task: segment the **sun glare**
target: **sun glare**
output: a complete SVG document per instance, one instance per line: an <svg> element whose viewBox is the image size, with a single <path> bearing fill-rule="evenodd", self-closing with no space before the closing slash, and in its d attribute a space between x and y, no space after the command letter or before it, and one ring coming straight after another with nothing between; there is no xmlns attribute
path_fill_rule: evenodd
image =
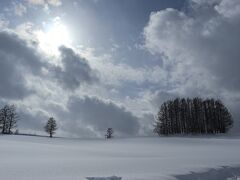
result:
<svg viewBox="0 0 240 180"><path fill-rule="evenodd" d="M44 31L39 31L37 34L37 35L39 42L40 47L45 51L49 52L50 53L57 53L58 49L61 45L65 45L67 46L71 45L71 40L69 31L67 27L67 26L60 22L56 22L51 25Z"/></svg>
<svg viewBox="0 0 240 180"><path fill-rule="evenodd" d="M46 34L47 41L53 46L58 47L62 45L66 45L70 43L70 39L68 30L66 26L62 24L57 24L59 25L55 25L49 29L49 30Z"/></svg>

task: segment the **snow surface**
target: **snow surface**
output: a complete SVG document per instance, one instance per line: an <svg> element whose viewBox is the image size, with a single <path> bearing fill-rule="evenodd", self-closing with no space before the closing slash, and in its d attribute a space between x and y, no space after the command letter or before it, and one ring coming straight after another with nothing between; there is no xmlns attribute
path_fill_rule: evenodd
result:
<svg viewBox="0 0 240 180"><path fill-rule="evenodd" d="M221 137L211 138L204 137L200 138L166 137L112 139L110 140L99 140L95 139L89 140L74 139L37 137L23 136L13 136L0 136L0 179L13 180L86 180L86 177L111 177L113 176L122 177L122 180L145 180L184 179L181 175L185 175L185 179L189 179L192 171L197 172L212 171L208 168L220 168L221 166L236 167L240 167L240 139L236 138L225 138ZM228 179L236 179L240 176L240 168L236 168L234 172L239 174L231 174ZM199 173L197 178L201 177L201 173Z"/></svg>

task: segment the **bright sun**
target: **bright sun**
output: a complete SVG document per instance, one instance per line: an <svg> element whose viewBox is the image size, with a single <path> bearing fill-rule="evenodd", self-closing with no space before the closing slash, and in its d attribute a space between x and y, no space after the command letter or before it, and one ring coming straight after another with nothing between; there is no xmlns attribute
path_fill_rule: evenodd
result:
<svg viewBox="0 0 240 180"><path fill-rule="evenodd" d="M65 45L70 43L70 39L67 27L65 25L61 24L56 24L58 25L55 25L49 29L49 30L46 34L46 36L48 43L52 45L53 46L58 47L62 45Z"/></svg>
<svg viewBox="0 0 240 180"><path fill-rule="evenodd" d="M61 45L71 45L71 40L69 31L67 27L67 26L60 22L56 22L51 25L44 31L39 31L37 34L37 35L39 42L40 47L45 51L51 53L57 53L58 49Z"/></svg>

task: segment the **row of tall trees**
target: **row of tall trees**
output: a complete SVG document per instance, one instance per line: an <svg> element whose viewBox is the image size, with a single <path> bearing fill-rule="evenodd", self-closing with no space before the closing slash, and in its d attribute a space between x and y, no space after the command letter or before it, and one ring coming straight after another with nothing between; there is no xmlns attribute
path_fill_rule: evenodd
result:
<svg viewBox="0 0 240 180"><path fill-rule="evenodd" d="M0 109L0 130L2 134L12 134L14 129L16 128L17 124L18 116L16 112L16 108L15 105L5 105L4 107Z"/></svg>
<svg viewBox="0 0 240 180"><path fill-rule="evenodd" d="M208 99L204 100L200 98L187 99L183 98L175 98L177 99L167 101L162 104L156 118L156 123L154 128L154 132L158 133L159 135L164 134L162 135L177 134L207 134L226 133L232 126L233 122L232 117L227 108L223 104L220 100Z"/></svg>

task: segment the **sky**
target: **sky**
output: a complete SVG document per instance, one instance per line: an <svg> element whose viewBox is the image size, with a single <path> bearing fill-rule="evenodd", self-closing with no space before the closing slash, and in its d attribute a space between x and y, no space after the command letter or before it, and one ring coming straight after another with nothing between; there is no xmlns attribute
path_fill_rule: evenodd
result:
<svg viewBox="0 0 240 180"><path fill-rule="evenodd" d="M240 0L129 0L2 0L0 6L0 105L15 104L20 118L18 125L19 132L40 134L44 133L43 127L49 117L55 117L58 127L57 136L92 138L102 137L108 127L113 127L116 136L151 136L155 117L159 107L164 101L178 97L196 97L221 99L229 109L233 116L235 123L232 133L240 131L240 114L239 110L240 104L240 35Z"/></svg>

